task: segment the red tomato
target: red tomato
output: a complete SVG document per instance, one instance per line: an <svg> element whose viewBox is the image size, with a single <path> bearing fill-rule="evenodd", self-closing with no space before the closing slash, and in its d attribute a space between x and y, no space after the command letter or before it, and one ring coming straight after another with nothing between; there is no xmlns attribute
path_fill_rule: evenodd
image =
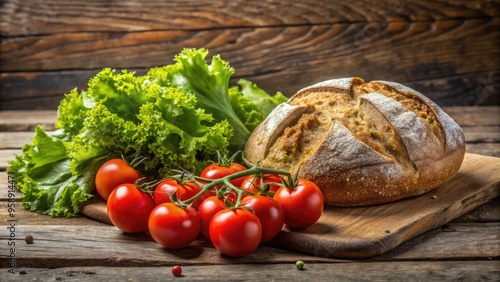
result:
<svg viewBox="0 0 500 282"><path fill-rule="evenodd" d="M212 219L215 214L222 210L227 209L227 207L223 199L221 199L216 196L210 196L201 203L198 208L198 213L200 217L201 228L201 232L206 238L210 238L209 233L209 226Z"/></svg>
<svg viewBox="0 0 500 282"><path fill-rule="evenodd" d="M285 224L290 227L295 228L305 228L310 226L316 222L320 217L323 211L324 205L324 200L322 192L315 183L304 179L299 179L297 186L293 188L281 187L275 194L273 198L281 204L285 213Z"/></svg>
<svg viewBox="0 0 500 282"><path fill-rule="evenodd" d="M112 223L121 230L128 233L133 233L146 231L148 228L148 219L150 214L154 207L153 200L149 194L142 191L133 184L123 184L114 189L110 195L107 202L107 212Z"/></svg>
<svg viewBox="0 0 500 282"><path fill-rule="evenodd" d="M238 208L233 210L227 209L221 211L214 215L210 223L209 229L210 239L216 248L222 253L229 256L238 257L249 255L258 247L262 237L262 227L260 221L256 215L252 212L250 210Z"/></svg>
<svg viewBox="0 0 500 282"><path fill-rule="evenodd" d="M244 179L240 187L244 190L255 194L259 193L259 189L262 189L266 184L270 184L269 192L272 192L269 194L273 194L282 186L278 185L282 183L281 179L278 175L272 174L264 174L262 177L254 175L250 175Z"/></svg>
<svg viewBox="0 0 500 282"><path fill-rule="evenodd" d="M154 208L154 209L151 213L148 223L149 232L154 240L166 248L173 249L182 248L192 243L197 237L200 231L200 220L198 215L194 208L190 207L185 209L178 206L173 203L164 203Z"/></svg>
<svg viewBox="0 0 500 282"><path fill-rule="evenodd" d="M119 185L128 183L133 184L140 178L140 174L125 161L121 159L111 159L102 165L97 172L95 179L95 183L96 189L99 194L104 200L108 200L108 198L112 191Z"/></svg>
<svg viewBox="0 0 500 282"><path fill-rule="evenodd" d="M199 193L201 189L197 184L191 181L181 183L174 179L170 179L163 181L156 186L154 193L154 199L156 206L167 202L171 202L170 197L173 194L177 191L176 197L180 200L185 201L191 198ZM202 196L193 202L193 207L197 208L201 202L206 197Z"/></svg>
<svg viewBox="0 0 500 282"><path fill-rule="evenodd" d="M262 227L262 237L261 242L265 242L269 241L278 235L282 228L284 224L285 220L285 215L280 203L272 198L265 196L253 196L251 195L246 197L241 201L241 205L251 208L255 213L259 219L261 223Z"/></svg>
<svg viewBox="0 0 500 282"><path fill-rule="evenodd" d="M226 166L215 163L209 165L201 172L200 177L210 179L219 179L232 174L242 171L246 170L246 167L238 163L233 162L228 166ZM245 177L241 177L230 181L235 186L239 188ZM212 192L209 192L211 196L216 194ZM216 189L221 188L219 187L221 186L213 188Z"/></svg>

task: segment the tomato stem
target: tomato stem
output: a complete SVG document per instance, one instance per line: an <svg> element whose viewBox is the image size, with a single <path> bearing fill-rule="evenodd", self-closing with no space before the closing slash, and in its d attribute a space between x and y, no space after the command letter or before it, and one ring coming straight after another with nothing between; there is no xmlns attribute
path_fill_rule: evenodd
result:
<svg viewBox="0 0 500 282"><path fill-rule="evenodd" d="M230 184L230 181L233 180L250 175L257 174L276 174L285 176L287 179L291 179L291 175L289 172L275 169L266 168L258 167L258 162L250 168L243 171L240 171L222 178L216 179L210 179L194 176L196 182L202 189L199 193L184 202L186 204L190 204L200 197L205 193L217 186L221 185L225 185L231 187L238 195L236 207L241 200L243 190L235 187L234 185ZM209 184L202 184L200 181L204 182Z"/></svg>
<svg viewBox="0 0 500 282"><path fill-rule="evenodd" d="M282 176L282 181L284 186L289 189L294 189L297 185L299 181L299 174L300 166L299 168L293 177L291 177L291 175L285 179Z"/></svg>
<svg viewBox="0 0 500 282"><path fill-rule="evenodd" d="M228 167L232 164L231 163L235 162L236 158L241 152L241 150L240 150L236 152L230 157L227 157L227 155L221 155L219 151L217 151L217 160L218 158L217 164L220 166Z"/></svg>
<svg viewBox="0 0 500 282"><path fill-rule="evenodd" d="M234 208L238 208L240 205L242 198L242 196L245 191L233 185L230 181L231 180L225 179L224 184L232 190L236 192L237 196L236 203L235 201Z"/></svg>

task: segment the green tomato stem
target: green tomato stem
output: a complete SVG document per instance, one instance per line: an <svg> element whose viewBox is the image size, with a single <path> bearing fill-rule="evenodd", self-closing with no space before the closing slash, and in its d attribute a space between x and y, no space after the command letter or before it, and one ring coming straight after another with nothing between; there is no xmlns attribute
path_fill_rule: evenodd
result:
<svg viewBox="0 0 500 282"><path fill-rule="evenodd" d="M250 175L257 174L277 174L282 175L289 179L292 177L290 173L285 171L267 168L258 167L257 164L246 170L235 173L219 179L209 179L196 176L195 175L195 179L202 189L199 193L183 202L188 205L192 203L197 199L210 190L215 187L221 185L225 185L230 187L237 192L238 196L236 206L239 205L243 191L230 183L231 180L233 180ZM202 184L197 181L209 182L207 184Z"/></svg>

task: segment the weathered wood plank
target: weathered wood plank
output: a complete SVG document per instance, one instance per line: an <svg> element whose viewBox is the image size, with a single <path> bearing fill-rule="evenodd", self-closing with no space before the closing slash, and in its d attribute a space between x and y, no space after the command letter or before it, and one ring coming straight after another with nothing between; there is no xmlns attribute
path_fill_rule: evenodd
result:
<svg viewBox="0 0 500 282"><path fill-rule="evenodd" d="M57 112L53 110L29 111L0 111L0 132L23 131L33 131L38 125L42 125L44 129L49 131L55 129L54 126L57 116Z"/></svg>
<svg viewBox="0 0 500 282"><path fill-rule="evenodd" d="M48 225L69 226L73 226L77 225L84 226L88 226L90 229L93 226L109 226L109 224L98 221L82 215L75 217L71 218L59 217L52 217L48 215L44 215L27 210L22 207L22 203L19 201L14 204L16 204L16 208L13 219L15 219L18 225ZM1 199L2 203L5 203L5 200Z"/></svg>
<svg viewBox="0 0 500 282"><path fill-rule="evenodd" d="M500 125L498 126L478 126L470 127L472 126L462 127L465 137L466 143L500 143Z"/></svg>
<svg viewBox="0 0 500 282"><path fill-rule="evenodd" d="M477 224L463 223L450 223L429 231L402 244L397 248L376 258L382 260L408 260L425 258L438 260L450 258L473 259L484 258L489 259L498 258L500 255L500 239L498 235L500 232L500 224L496 223L481 223Z"/></svg>
<svg viewBox="0 0 500 282"><path fill-rule="evenodd" d="M0 7L3 16L0 20L0 28L3 38L1 43L0 74L0 109L55 109L63 94L75 87L85 87L86 81L102 67L143 69L171 62L171 57L185 47L208 47L214 54L219 53L237 70L235 77L248 77L270 92L281 91L290 96L303 86L334 77L350 76L399 81L419 90L441 105L477 105L500 104L497 58L500 54L499 17L498 1L370 1L326 1L301 0L287 2L286 7L280 1L230 1L222 0L201 2L172 1L168 3L158 1L117 3L94 1L90 4L79 1L59 1L52 3L32 3L10 0Z"/></svg>
<svg viewBox="0 0 500 282"><path fill-rule="evenodd" d="M320 73L327 69L332 73L331 66L343 66L335 72L342 73L353 70L349 66L358 66L370 64L370 69L377 67L383 68L381 73L392 73L397 77L402 72L415 79L427 79L437 72L446 71L443 64L452 62L453 73L467 73L480 70L485 71L497 70L497 63L488 56L498 54L498 28L500 19L492 19L450 20L443 22L422 22L408 23L400 22L366 23L250 28L222 29L194 31L149 31L125 33L117 37L114 33L100 32L79 32L20 37L2 41L2 71L24 71L74 69L99 69L103 67L122 68L145 68L170 63L173 56L185 47L204 46L230 62L240 76L248 76L257 73L271 73L288 69L290 73L298 72L302 75L316 63L315 73ZM358 70L362 76L376 80L375 73L368 74L363 70ZM465 41L472 33L476 39L469 44ZM415 61L419 64L415 70Z"/></svg>
<svg viewBox="0 0 500 282"><path fill-rule="evenodd" d="M263 263L284 262L293 263L297 260L306 258L315 262L328 261L332 262L336 260L298 254L262 245L253 254L240 258L232 258L221 255L211 244L208 240L201 237L186 248L175 250L168 250L152 240L147 233L135 234L125 234L112 225L105 226L35 225L24 225L20 222L15 231L16 238L23 238L30 233L34 238L34 244L27 244L21 241L16 246L16 259L19 267L54 267L77 266L147 266L170 265L174 263L180 263L185 265L196 264L234 264L258 262ZM0 245L3 249L7 249L8 235L0 234ZM4 256L0 256L0 263L6 265L8 258Z"/></svg>
<svg viewBox="0 0 500 282"><path fill-rule="evenodd" d="M435 100L443 99L443 103L465 105L487 104L499 99L490 88L497 89L499 85L492 81L488 82L490 75L484 74L498 72L498 67L494 58L500 55L498 30L499 20L478 20L464 22L458 20L444 23L417 22L410 25L397 22L373 26L361 23L348 25L344 24L262 28L257 29L247 28L226 30L178 31L150 31L124 34L121 38L107 33L72 33L18 38L11 44L3 43L3 55L0 61L3 71L27 71L69 69L100 69L106 66L114 68L145 68L170 63L171 58L184 47L206 46L215 54L221 54L237 71L236 76L249 78L271 93L281 89L287 96L307 85L330 78L355 75L368 79L382 79L402 82L421 81L421 85L427 85L427 89L417 89L425 92L435 86L427 82L435 79L444 82L449 91L434 92L438 97L430 97ZM451 78L466 73L476 76L463 88L462 81ZM24 92L15 89L7 90L2 99L8 101ZM73 85L59 86L68 89L78 86L84 86L81 77ZM474 41L466 40L471 34L477 34ZM9 75L3 75L6 82Z"/></svg>
<svg viewBox="0 0 500 282"><path fill-rule="evenodd" d="M31 34L66 33L82 31L107 31L124 32L169 29L183 30L232 28L245 26L250 27L259 26L306 25L345 22L404 21L433 21L460 18L485 18L499 16L499 11L495 1L464 0L456 1L397 1L385 0L373 2L340 0L333 2L326 0L300 0L283 2L270 0L246 0L186 1L178 0L165 2L160 0L143 2L139 1L116 2L102 1L92 1L92 5L85 1L59 1L43 3L34 1L27 4L23 1L15 0L7 0L0 8L0 13L5 16L0 19L1 36L25 36Z"/></svg>
<svg viewBox="0 0 500 282"><path fill-rule="evenodd" d="M466 144L466 151L469 153L484 155L486 155L494 157L500 157L500 145L497 143L479 143L475 144Z"/></svg>
<svg viewBox="0 0 500 282"><path fill-rule="evenodd" d="M0 97L1 101L0 110L49 110L47 109L56 110L65 93L69 93L70 90L76 88L86 88L89 79L96 74L99 70L84 70L66 71L48 72L41 70L37 72L26 73L28 72L0 73L1 92ZM52 105L52 107L47 107L47 105Z"/></svg>
<svg viewBox="0 0 500 282"><path fill-rule="evenodd" d="M170 267L87 267L82 266L57 268L20 268L16 270L16 274L4 274L11 281L33 281L37 280L50 281L155 281L160 277L164 280L168 280L176 278L192 281L325 281L491 281L498 281L500 277L498 269L498 261L473 261L469 262L457 261L448 261L426 262L419 261L399 262L334 263L333 263L311 263L306 261L304 270L300 271L296 269L294 263L274 264L247 264L235 266L231 265L184 265L182 277L173 277Z"/></svg>
<svg viewBox="0 0 500 282"><path fill-rule="evenodd" d="M16 155L20 155L22 154L22 150L18 149L9 149L7 150L0 150L0 171L6 170L8 166L8 162L16 157L14 156Z"/></svg>
<svg viewBox="0 0 500 282"><path fill-rule="evenodd" d="M6 171L0 171L0 201L6 202L7 201L13 201L10 199L14 199L15 201L19 201L21 198L21 192L18 191L15 187L15 180L11 177L9 177ZM20 205L16 211L23 210L23 209Z"/></svg>
<svg viewBox="0 0 500 282"><path fill-rule="evenodd" d="M472 126L500 126L500 107L496 106L486 106L484 107L443 107L443 110L449 114L459 125L463 127Z"/></svg>
<svg viewBox="0 0 500 282"><path fill-rule="evenodd" d="M34 135L34 131L29 131L27 132L0 132L0 148L1 150L8 149L17 149L22 148L25 144L30 143Z"/></svg>
<svg viewBox="0 0 500 282"><path fill-rule="evenodd" d="M304 260L312 262L327 262L346 261L294 253L264 245L260 246L253 254L240 258L232 258L221 255L211 244L208 240L201 237L186 248L175 250L167 250L155 242L146 233L136 234L124 234L113 226L45 225L23 225L20 221L15 230L16 238L23 238L27 235L32 235L34 239L34 244L27 244L20 240L16 247L16 258L19 267L54 267L77 266L148 266L171 265L177 262L184 265L201 264L279 263L293 263L298 260ZM496 223L483 223L477 224L465 223L463 224L451 224L445 230L437 229L414 238L393 251L370 260L375 261L398 261L411 259L424 260L460 260L471 259L486 260L500 256L500 245L498 241L500 226ZM1 249L7 249L8 235L1 234L0 239ZM5 265L8 259L2 255L0 262Z"/></svg>
<svg viewBox="0 0 500 282"><path fill-rule="evenodd" d="M451 223L477 222L500 222L500 198L498 197L468 213L463 216L458 218Z"/></svg>

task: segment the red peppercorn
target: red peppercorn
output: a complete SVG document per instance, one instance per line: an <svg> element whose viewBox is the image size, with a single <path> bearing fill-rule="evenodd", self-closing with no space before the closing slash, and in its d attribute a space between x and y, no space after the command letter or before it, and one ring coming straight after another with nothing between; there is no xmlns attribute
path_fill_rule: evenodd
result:
<svg viewBox="0 0 500 282"><path fill-rule="evenodd" d="M172 267L172 274L175 276L181 276L182 272L182 269L180 265L176 265Z"/></svg>

